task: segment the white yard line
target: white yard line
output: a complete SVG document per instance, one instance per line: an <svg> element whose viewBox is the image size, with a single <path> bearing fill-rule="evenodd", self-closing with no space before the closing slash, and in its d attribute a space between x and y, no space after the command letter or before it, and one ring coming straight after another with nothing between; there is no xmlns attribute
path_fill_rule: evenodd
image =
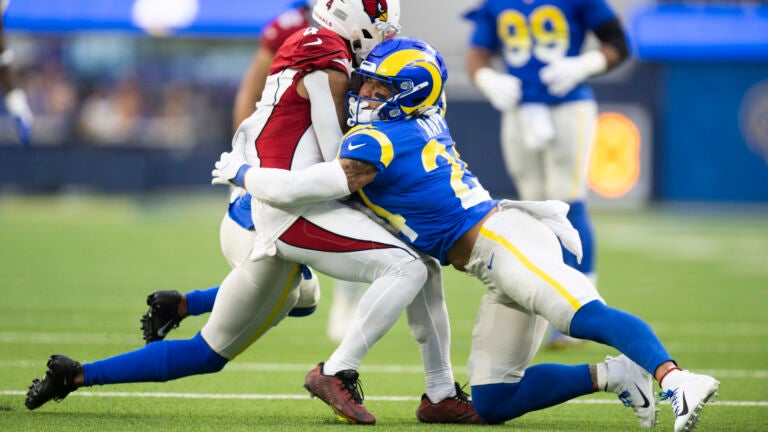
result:
<svg viewBox="0 0 768 432"><path fill-rule="evenodd" d="M223 394L201 393L176 393L154 392L96 392L78 391L68 396L131 398L164 398L187 399L216 399L239 400L302 400L309 399L309 394ZM738 407L768 407L768 401L713 401L708 405ZM420 400L419 398L410 396L366 396L367 400L373 401L396 402L411 402ZM579 404L619 404L621 401L610 399L574 399L566 403ZM11 396L24 396L27 392L11 390L0 390L0 395Z"/></svg>

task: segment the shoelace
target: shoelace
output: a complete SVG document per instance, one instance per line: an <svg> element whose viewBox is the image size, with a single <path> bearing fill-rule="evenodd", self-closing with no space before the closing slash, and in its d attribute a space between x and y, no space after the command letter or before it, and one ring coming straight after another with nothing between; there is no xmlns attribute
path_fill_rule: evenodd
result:
<svg viewBox="0 0 768 432"><path fill-rule="evenodd" d="M362 385L356 373L354 375L352 374L347 375L347 374L340 376L342 382L342 386L345 390L349 392L353 399L357 404L362 404L364 399L364 394Z"/></svg>
<svg viewBox="0 0 768 432"><path fill-rule="evenodd" d="M466 386L462 386L460 387L457 382L455 385L456 389L456 393L455 399L464 403L470 403L468 393L463 390Z"/></svg>
<svg viewBox="0 0 768 432"><path fill-rule="evenodd" d="M677 389L673 390L670 389L665 392L663 391L658 393L659 401L663 401L669 399L671 403L676 417L679 416L679 412L680 408L679 405L679 401L677 393Z"/></svg>
<svg viewBox="0 0 768 432"><path fill-rule="evenodd" d="M630 392L627 390L625 390L617 396L619 399L625 407L630 407L632 406L632 402Z"/></svg>

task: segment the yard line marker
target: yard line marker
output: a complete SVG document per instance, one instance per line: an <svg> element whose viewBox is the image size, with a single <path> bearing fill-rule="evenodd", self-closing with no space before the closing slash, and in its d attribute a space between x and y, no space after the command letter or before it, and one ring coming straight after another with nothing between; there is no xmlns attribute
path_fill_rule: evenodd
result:
<svg viewBox="0 0 768 432"><path fill-rule="evenodd" d="M309 394L228 394L194 393L156 392L97 392L77 391L68 396L99 397L134 398L165 398L188 399L216 399L239 400L310 400ZM707 405L738 407L768 407L768 401L712 401ZM407 402L420 401L419 397L405 396L366 396L366 400L390 402ZM620 400L608 399L575 399L565 403L580 404L620 404ZM0 395L13 396L24 396L27 392L12 390L1 390Z"/></svg>

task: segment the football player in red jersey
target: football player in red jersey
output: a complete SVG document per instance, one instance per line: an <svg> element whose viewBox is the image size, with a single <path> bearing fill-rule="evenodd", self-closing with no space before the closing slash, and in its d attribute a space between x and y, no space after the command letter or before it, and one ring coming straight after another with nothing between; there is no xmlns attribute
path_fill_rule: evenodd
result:
<svg viewBox="0 0 768 432"><path fill-rule="evenodd" d="M260 99L276 52L289 36L299 30L303 30L311 25L310 14L315 0L299 0L292 7L268 23L261 34L259 46L241 82L236 95L233 111L234 130L254 112L257 103ZM204 290L195 290L183 294L175 290L162 290L151 293L146 300L150 310L141 317L143 336L147 343L162 339L186 317L199 315L211 312L219 286ZM368 285L364 283L338 280L334 280L333 287L334 292L328 318L327 333L330 340L339 344L347 332L358 303ZM300 300L296 307L289 312L289 316L305 316L315 312L319 298L318 280L306 266L301 268L304 278L300 286Z"/></svg>
<svg viewBox="0 0 768 432"><path fill-rule="evenodd" d="M33 381L24 403L32 410L52 399L60 400L79 387L130 382L165 381L195 374L216 372L284 318L299 300L300 262L338 279L372 283L360 302L351 330L330 358L310 371L304 384L308 391L328 404L340 416L355 423L374 424L376 418L364 407L356 370L371 347L393 326L404 309L412 332L420 347L425 368L427 389L416 416L423 422L482 422L453 378L450 362L450 329L443 294L439 262L417 253L368 216L340 202L298 205L286 210L248 199L236 195L221 225L222 250L234 268L221 284L212 313L200 333L191 339L153 342L136 351L85 364L60 355L51 356L45 378ZM362 60L375 45L399 32L400 0L327 0L313 7L313 18L323 27L294 32L277 50L257 110L240 125L232 141L245 145L249 165L298 170L336 157L345 119L344 102L353 62ZM254 236L241 234L258 226Z"/></svg>

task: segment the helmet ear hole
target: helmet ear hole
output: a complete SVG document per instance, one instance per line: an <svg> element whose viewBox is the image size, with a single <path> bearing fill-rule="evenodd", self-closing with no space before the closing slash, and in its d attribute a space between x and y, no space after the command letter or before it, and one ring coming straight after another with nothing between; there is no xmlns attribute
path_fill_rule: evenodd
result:
<svg viewBox="0 0 768 432"><path fill-rule="evenodd" d="M373 37L371 33L366 29L362 29L362 34L364 38L369 39L373 39Z"/></svg>

